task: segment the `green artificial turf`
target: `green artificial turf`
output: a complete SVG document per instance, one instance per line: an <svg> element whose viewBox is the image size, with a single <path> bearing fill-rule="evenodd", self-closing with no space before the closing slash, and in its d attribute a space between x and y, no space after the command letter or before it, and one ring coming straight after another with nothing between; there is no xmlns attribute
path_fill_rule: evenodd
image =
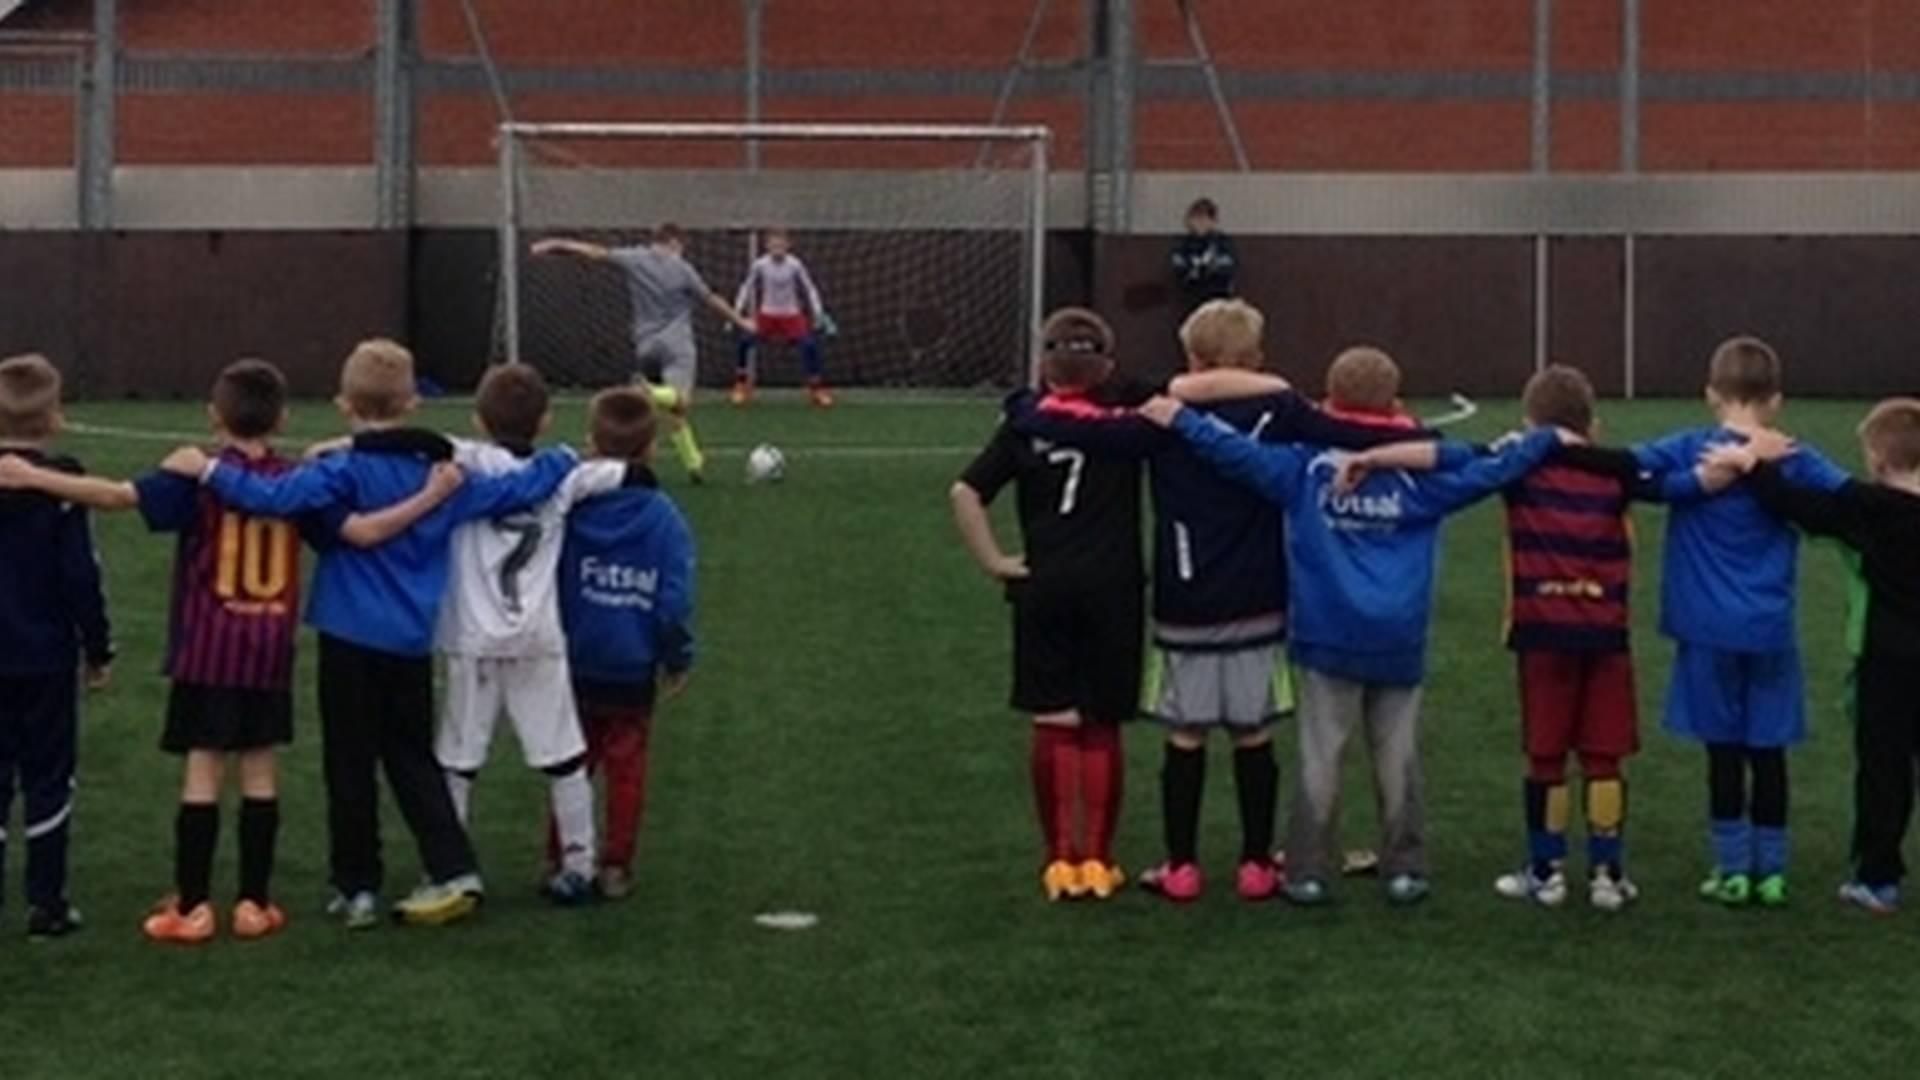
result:
<svg viewBox="0 0 1920 1080"><path fill-rule="evenodd" d="M1199 904L1175 910L1133 890L1106 906L1043 904L1026 774L1026 726L1005 708L1008 640L1004 604L964 557L947 519L946 486L995 421L989 402L871 403L853 399L828 415L776 400L742 413L709 404L698 417L703 438L722 449L710 487L689 490L670 460L661 469L698 533L700 663L690 693L660 716L636 894L624 904L554 911L534 896L544 786L504 735L477 794L477 842L494 891L482 916L465 926L349 935L324 919L324 836L310 644L303 646L297 742L287 756L277 893L294 920L281 939L182 951L144 944L138 917L168 886L177 762L156 750L165 687L158 675L172 546L121 514L99 528L122 656L114 689L86 703L71 893L92 922L77 938L30 946L21 932L16 844L0 943L0 1077L181 1076L717 1076L1796 1075L1903 1072L1920 1032L1910 990L1920 948L1914 915L1874 922L1837 906L1851 815L1849 729L1841 713L1843 590L1836 557L1811 547L1803 561L1802 608L1814 736L1794 757L1794 897L1789 910L1725 912L1693 898L1705 860L1703 755L1661 733L1658 710L1672 648L1653 632L1662 513L1641 510L1637 625L1645 752L1631 763L1630 862L1644 901L1624 916L1532 910L1495 899L1489 883L1521 854L1519 759L1511 659L1501 648L1497 509L1479 507L1448 527L1424 739L1437 895L1420 909L1390 911L1370 883L1349 883L1330 910L1245 905L1232 896L1231 770L1216 746L1201 850L1213 887ZM1158 860L1157 731L1134 726L1120 853L1133 870ZM198 428L199 406L76 404L73 420L149 432ZM98 472L123 476L157 459L165 443L121 436L73 435L64 444ZM1857 403L1795 403L1785 422L1849 464ZM1633 440L1703 419L1693 402L1606 406L1608 435ZM791 474L781 486L743 486L743 450L762 440L787 450ZM1358 755L1348 785L1347 839L1370 843L1372 804ZM411 883L417 862L397 814L384 814L393 891ZM756 912L817 912L818 928L790 933L755 926ZM295 411L295 438L335 433L332 410L316 403ZM1513 403L1491 403L1466 432L1484 437L1516 419ZM216 892L230 902L234 828L225 820ZM446 402L426 411L431 422L464 430L464 407ZM567 403L558 434L578 437L583 409Z"/></svg>

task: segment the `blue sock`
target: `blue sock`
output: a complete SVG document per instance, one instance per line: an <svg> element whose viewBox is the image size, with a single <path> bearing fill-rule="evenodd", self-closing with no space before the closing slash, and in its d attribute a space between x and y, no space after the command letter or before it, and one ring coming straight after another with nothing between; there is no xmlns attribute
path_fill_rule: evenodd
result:
<svg viewBox="0 0 1920 1080"><path fill-rule="evenodd" d="M1609 869L1617 876L1624 876L1623 857L1624 842L1621 834L1615 833L1610 835L1590 835L1588 841L1588 855L1590 868L1596 872L1602 869Z"/></svg>
<svg viewBox="0 0 1920 1080"><path fill-rule="evenodd" d="M814 382L820 380L824 371L824 363L822 353L816 336L810 333L799 342L802 356L803 368L809 381Z"/></svg>
<svg viewBox="0 0 1920 1080"><path fill-rule="evenodd" d="M743 334L739 336L737 343L737 375L742 378L748 377L751 371L751 362L756 339L752 336Z"/></svg>
<svg viewBox="0 0 1920 1080"><path fill-rule="evenodd" d="M1751 872L1753 855L1752 832L1746 818L1731 819L1713 819L1710 824L1710 836L1716 866L1722 876L1745 875Z"/></svg>
<svg viewBox="0 0 1920 1080"><path fill-rule="evenodd" d="M1785 873L1787 866L1790 846L1788 829L1784 826L1774 827L1757 827L1753 829L1753 859L1756 873L1762 877Z"/></svg>
<svg viewBox="0 0 1920 1080"><path fill-rule="evenodd" d="M1567 852L1567 840L1564 832L1553 832L1543 829L1530 829L1528 835L1528 848L1532 871L1536 877L1543 879L1552 873L1553 869L1565 859Z"/></svg>

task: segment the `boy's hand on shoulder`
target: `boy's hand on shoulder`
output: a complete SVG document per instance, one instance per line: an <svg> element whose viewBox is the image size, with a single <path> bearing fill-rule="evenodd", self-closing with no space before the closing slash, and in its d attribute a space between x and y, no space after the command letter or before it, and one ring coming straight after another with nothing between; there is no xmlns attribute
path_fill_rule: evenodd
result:
<svg viewBox="0 0 1920 1080"><path fill-rule="evenodd" d="M1699 465L1707 471L1732 476L1743 475L1753 470L1762 459L1750 447L1737 444L1723 444L1706 448L1701 454Z"/></svg>
<svg viewBox="0 0 1920 1080"><path fill-rule="evenodd" d="M1359 488L1372 473L1373 464L1364 453L1344 455L1338 459L1333 484L1333 490L1340 495L1350 494Z"/></svg>
<svg viewBox="0 0 1920 1080"><path fill-rule="evenodd" d="M1552 429L1560 446L1579 446L1588 445L1589 441L1583 434L1558 426Z"/></svg>
<svg viewBox="0 0 1920 1080"><path fill-rule="evenodd" d="M351 437L343 436L314 443L306 449L303 456L306 461L313 461L325 456L350 450L353 444Z"/></svg>
<svg viewBox="0 0 1920 1080"><path fill-rule="evenodd" d="M110 664L97 666L88 665L85 674L85 687L90 692L100 692L109 688L112 681L112 670Z"/></svg>
<svg viewBox="0 0 1920 1080"><path fill-rule="evenodd" d="M1178 399L1164 395L1157 395L1140 406L1137 411L1141 417L1162 428L1170 428L1185 407Z"/></svg>
<svg viewBox="0 0 1920 1080"><path fill-rule="evenodd" d="M0 455L0 488L17 489L29 487L37 469L28 459L14 454Z"/></svg>
<svg viewBox="0 0 1920 1080"><path fill-rule="evenodd" d="M438 462L431 468L425 487L429 494L439 502L449 497L463 485L466 479L466 473L461 467L450 462Z"/></svg>
<svg viewBox="0 0 1920 1080"><path fill-rule="evenodd" d="M1773 429L1763 429L1749 433L1746 448L1758 462L1769 462L1781 460L1793 454L1797 448L1797 442L1783 433Z"/></svg>
<svg viewBox="0 0 1920 1080"><path fill-rule="evenodd" d="M199 482L211 464L211 459L201 447L185 446L175 450L164 458L160 465L160 470Z"/></svg>

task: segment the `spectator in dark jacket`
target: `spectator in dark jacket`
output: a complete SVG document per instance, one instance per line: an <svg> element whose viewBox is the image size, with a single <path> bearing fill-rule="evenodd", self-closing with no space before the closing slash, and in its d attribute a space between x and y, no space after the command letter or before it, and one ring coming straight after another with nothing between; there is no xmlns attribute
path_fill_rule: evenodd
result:
<svg viewBox="0 0 1920 1080"><path fill-rule="evenodd" d="M1218 229L1218 207L1210 198L1200 198L1189 207L1185 220L1187 232L1176 245L1171 255L1172 270L1182 295L1183 311L1189 313L1208 301L1233 297L1237 264L1232 241Z"/></svg>

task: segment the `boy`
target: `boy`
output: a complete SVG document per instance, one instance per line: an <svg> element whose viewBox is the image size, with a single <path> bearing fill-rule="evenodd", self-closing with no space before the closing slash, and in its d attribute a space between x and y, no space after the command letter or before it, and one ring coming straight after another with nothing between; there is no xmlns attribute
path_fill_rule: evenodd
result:
<svg viewBox="0 0 1920 1080"><path fill-rule="evenodd" d="M1112 841L1122 794L1123 770L1119 724L1136 709L1141 667L1144 569L1140 549L1140 470L1137 460L1087 452L1019 434L1005 422L949 491L956 524L979 569L1004 587L1013 615L1013 707L1032 716L1031 778L1047 856L1041 887L1050 901L1089 896L1105 901L1125 882L1113 858ZM1112 331L1099 316L1083 308L1064 308L1051 314L1042 326L1045 378L1052 394L1091 405L1090 395L1103 390L1114 369ZM986 506L1010 483L1016 490L1025 557L1006 555L996 541ZM1084 830L1075 836L1076 817L1084 818Z"/></svg>
<svg viewBox="0 0 1920 1080"><path fill-rule="evenodd" d="M377 924L383 869L380 856L376 764L383 764L396 800L419 846L428 881L394 907L402 922L439 925L471 914L483 890L472 848L433 754L432 640L449 572L449 536L459 523L502 516L544 501L564 481L576 460L570 451L548 451L519 473L469 479L449 501L387 544L369 551L330 549L320 552L307 619L320 633L319 692L329 820L331 879L338 893L329 909L356 930ZM283 517L320 511L358 511L387 505L419 488L430 467L416 456L347 451L272 477L260 476L187 447L167 459L165 469L201 479L224 503L242 512ZM418 406L412 355L399 344L378 338L359 344L343 365L338 403L357 432L397 430Z"/></svg>
<svg viewBox="0 0 1920 1080"><path fill-rule="evenodd" d="M705 460L689 420L698 370L698 352L693 329L693 311L702 304L750 335L755 325L713 292L685 256L686 232L673 222L659 225L648 244L612 248L580 240L549 238L535 242L530 249L534 255L560 254L613 265L623 273L631 302L631 337L642 377L650 367L658 366L664 386L650 387L654 400L676 416L671 442L693 482L703 481Z"/></svg>
<svg viewBox="0 0 1920 1080"><path fill-rule="evenodd" d="M1194 201L1188 209L1185 218L1186 234L1177 243L1171 255L1173 273L1182 296L1185 311L1190 313L1209 301L1228 298L1234 295L1237 264L1233 245L1227 235L1218 228L1219 210L1213 199L1203 197Z"/></svg>
<svg viewBox="0 0 1920 1080"><path fill-rule="evenodd" d="M1920 601L1920 399L1883 400L1858 428L1871 483L1850 480L1831 492L1791 480L1787 467L1795 450L1782 440L1756 436L1746 447L1722 451L1739 467L1752 468L1758 459L1768 462L1753 472L1748 486L1763 506L1814 534L1839 538L1859 555L1856 571L1865 584L1866 604L1855 606L1853 684L1856 716L1855 833L1853 878L1839 888L1841 900L1876 914L1889 915L1898 910L1900 884L1905 872L1901 849L1915 799L1914 763L1920 750Z"/></svg>
<svg viewBox="0 0 1920 1080"><path fill-rule="evenodd" d="M300 574L295 523L249 517L229 509L192 481L158 470L130 483L74 476L11 457L0 459L0 487L30 487L63 500L103 510L139 509L151 531L178 533L166 668L171 685L161 748L185 758L181 795L175 820L174 893L143 921L143 932L156 943L201 944L216 936L218 919L210 902L212 864L218 836L220 794L230 757L238 775L240 889L230 922L235 938L254 941L282 930L287 918L269 894L278 824L277 749L292 739L291 684ZM285 420L286 385L279 370L261 360L242 360L223 369L213 385L208 412L224 461L250 472L275 476L293 466L270 445ZM336 529L340 538L366 548L398 534L460 486L459 470L442 465L420 493L370 517L354 516ZM331 522L315 517L296 525L318 547L332 543Z"/></svg>
<svg viewBox="0 0 1920 1080"><path fill-rule="evenodd" d="M1179 433L1209 464L1285 509L1291 573L1291 654L1302 673L1299 733L1302 774L1289 836L1287 898L1302 905L1328 902L1342 754L1355 725L1364 723L1374 762L1384 838L1381 868L1390 902L1412 905L1430 894L1417 734L1427 625L1440 520L1503 487L1541 463L1557 441L1554 431L1536 431L1499 454L1479 459L1460 444L1418 447L1420 455L1449 468L1431 475L1401 472L1368 476L1353 493L1334 489L1341 454L1308 445L1264 445L1218 420L1206 419L1168 397L1149 402L1142 415ZM1351 348L1336 358L1328 374L1329 410L1390 420L1398 416L1399 367L1376 348Z"/></svg>
<svg viewBox="0 0 1920 1080"><path fill-rule="evenodd" d="M1529 860L1520 870L1498 877L1494 890L1502 897L1558 908L1567 898L1568 755L1579 753L1588 828L1589 901L1596 909L1615 913L1638 898L1638 889L1625 872L1624 842L1627 802L1622 764L1639 746L1628 607L1632 558L1631 501L1680 501L1702 498L1705 478L1699 470L1670 473L1658 484L1642 473L1631 452L1593 447L1595 393L1579 369L1556 364L1535 373L1524 387L1522 405L1529 428L1555 428L1576 439L1555 449L1544 465L1504 489L1508 586L1507 644L1516 654L1521 704L1522 746L1528 760L1522 787ZM1355 465L1375 469L1402 451L1384 450L1361 455ZM1731 471L1715 470L1714 487L1731 482Z"/></svg>
<svg viewBox="0 0 1920 1080"><path fill-rule="evenodd" d="M1798 538L1794 530L1762 508L1751 493L1738 485L1719 497L1675 508L1669 517L1663 569L1661 630L1678 644L1664 718L1669 732L1707 745L1711 843L1715 867L1699 889L1701 897L1733 907L1757 901L1774 909L1787 903L1788 777L1786 750L1805 738L1804 688L1796 637L1795 602ZM1712 355L1705 397L1717 422L1634 448L1640 466L1654 475L1692 470L1704 451L1745 441L1770 427L1782 407L1781 362L1771 346L1753 337L1735 337L1721 344ZM1787 479L1797 486L1830 493L1845 483L1848 475L1809 447L1781 463Z"/></svg>
<svg viewBox="0 0 1920 1080"><path fill-rule="evenodd" d="M590 450L597 464L621 466L626 486L575 505L567 523L560 588L569 659L586 735L588 768L603 770L606 778L605 844L600 854L599 891L610 900L628 896L637 836L644 805L647 750L657 688L674 698L684 690L694 658L690 624L693 601L694 549L688 526L671 500L659 490L650 466L657 424L648 398L631 390L615 389L598 394L589 408Z"/></svg>
<svg viewBox="0 0 1920 1080"><path fill-rule="evenodd" d="M35 494L0 493L0 870L4 870L5 828L17 781L22 796L26 865L27 932L32 939L58 938L79 929L82 919L67 895L69 817L72 811L81 665L90 690L106 687L114 651L87 510ZM0 453L78 474L78 462L46 451L62 424L60 374L43 356L23 355L0 361Z"/></svg>
<svg viewBox="0 0 1920 1080"><path fill-rule="evenodd" d="M569 510L577 501L618 488L626 470L616 462L596 462L577 468L550 498L520 514L462 525L453 533L450 589L442 608L436 636L438 650L446 659L446 703L435 750L460 820L469 824L473 784L487 757L496 722L504 710L513 724L526 764L549 777L551 815L558 824L563 863L545 884L548 898L566 906L591 899L594 873L592 785L585 770L587 752L569 678L557 587L558 564ZM493 444L457 443L454 460L472 476L497 477L526 469L551 421L547 383L537 370L524 364L490 367L475 395L475 424ZM363 448L380 437L376 434L355 442Z"/></svg>
<svg viewBox="0 0 1920 1080"><path fill-rule="evenodd" d="M754 330L739 340L736 378L731 402L738 407L749 403L755 389L755 351L761 343L794 343L800 350L811 404L819 408L830 408L834 402L824 380L824 363L816 332L830 337L835 331L819 292L802 260L791 252L791 237L785 227L774 227L765 233L766 253L754 260L738 291L734 309L753 313Z"/></svg>
<svg viewBox="0 0 1920 1080"><path fill-rule="evenodd" d="M1161 784L1167 860L1141 875L1141 885L1173 902L1195 901L1204 889L1197 851L1209 731L1222 728L1231 739L1242 841L1236 876L1237 891L1244 900L1270 899L1280 888L1272 843L1279 778L1269 725L1293 711L1292 681L1285 660L1287 574L1281 517L1276 507L1215 472L1181 441L1131 413L1102 420L1028 396L1009 409L1017 433L1149 460L1154 504L1153 645L1145 709L1168 728ZM1277 377L1261 375L1264 316L1241 300L1214 300L1199 307L1179 332L1192 375L1182 380L1181 396L1227 394L1205 406L1234 429L1271 441L1312 441L1338 446L1371 446L1383 441L1425 437L1425 433L1344 422L1326 416Z"/></svg>

